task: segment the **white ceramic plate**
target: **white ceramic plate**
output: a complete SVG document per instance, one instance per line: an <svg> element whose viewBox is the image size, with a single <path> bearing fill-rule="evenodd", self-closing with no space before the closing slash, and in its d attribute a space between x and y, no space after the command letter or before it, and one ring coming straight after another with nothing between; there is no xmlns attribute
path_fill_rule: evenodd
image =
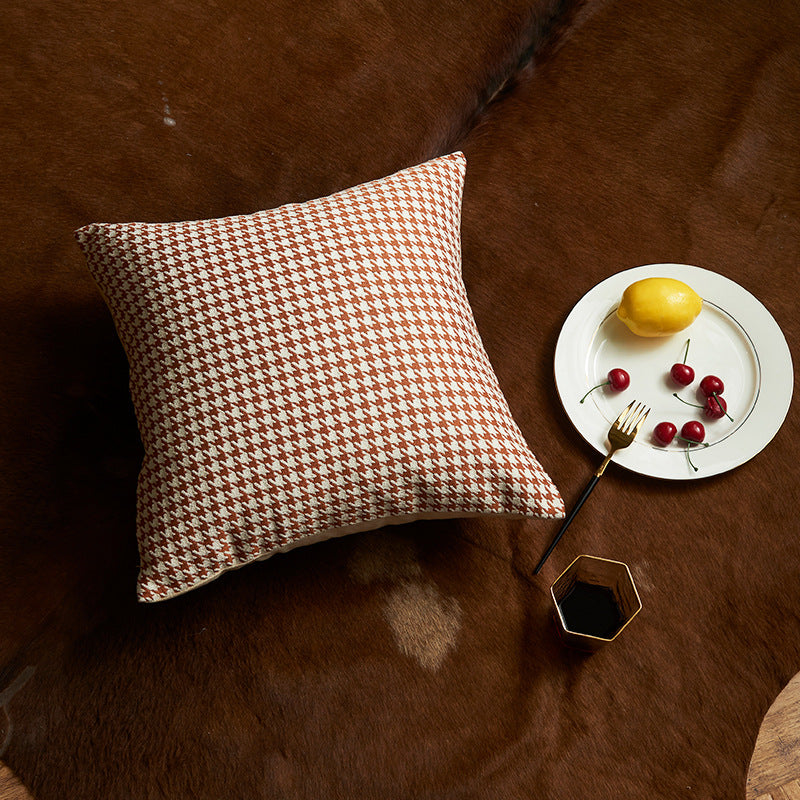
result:
<svg viewBox="0 0 800 800"><path fill-rule="evenodd" d="M600 453L607 454L607 430L622 410L633 398L653 408L635 443L614 455L615 462L633 471L650 476L669 479L699 479L731 470L758 454L776 434L787 414L793 390L793 369L791 355L782 331L766 308L743 287L715 272L684 264L655 264L637 267L612 275L589 291L573 308L562 328L555 351L555 380L562 404L577 430ZM644 277L673 277L690 285L704 300L703 310L688 329L668 337L650 339L633 335L614 313L626 286ZM676 440L668 447L657 446L651 435L657 422L671 421L679 428L691 418L703 422L709 447L692 447L691 456L697 472L687 462L685 446ZM705 398L699 393L699 381L707 374L717 375L725 384L724 396L732 419L711 420L672 396L674 391L690 402L702 404ZM589 388L606 380L607 373L616 366L625 369L631 376L630 388L618 393L606 386L591 393L581 405L580 400ZM679 387L669 376L672 364L682 361L685 344L690 339L687 363L695 369L695 381L688 387Z"/></svg>

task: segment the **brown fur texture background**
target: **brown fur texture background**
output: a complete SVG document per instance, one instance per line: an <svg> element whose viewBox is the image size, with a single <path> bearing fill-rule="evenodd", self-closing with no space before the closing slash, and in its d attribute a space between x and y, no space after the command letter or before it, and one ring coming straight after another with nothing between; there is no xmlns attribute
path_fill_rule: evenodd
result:
<svg viewBox="0 0 800 800"><path fill-rule="evenodd" d="M71 230L89 221L177 219L245 212L322 194L461 147L468 158L463 224L464 275L480 330L516 420L570 505L597 461L561 410L552 380L552 355L560 325L581 295L612 272L649 262L688 262L723 273L757 295L780 323L797 363L800 242L800 13L795 3L715 2L490 3L340 2L321 10L302 3L188 3L10 4L4 29L2 248L3 457L0 604L1 692L30 667L36 669L7 703L5 760L37 798L384 798L743 797L745 773L761 717L800 664L799 426L795 402L782 429L764 453L729 474L684 484L663 482L611 468L539 577L531 573L554 525L490 520L417 524L315 545L236 571L193 593L153 607L135 604L134 494L139 444L127 394L125 358L72 238ZM626 560L632 567L645 608L619 641L588 659L560 647L549 615L548 586L580 551Z"/></svg>

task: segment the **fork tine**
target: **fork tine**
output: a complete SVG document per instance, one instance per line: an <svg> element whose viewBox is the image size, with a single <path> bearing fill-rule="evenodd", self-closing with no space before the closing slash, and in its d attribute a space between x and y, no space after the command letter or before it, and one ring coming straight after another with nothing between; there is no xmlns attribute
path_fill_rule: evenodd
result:
<svg viewBox="0 0 800 800"><path fill-rule="evenodd" d="M638 433L639 428L649 412L649 408L646 407L644 403L638 403L630 415L626 418L624 426L621 429L624 434L629 434L635 431Z"/></svg>
<svg viewBox="0 0 800 800"><path fill-rule="evenodd" d="M634 405L635 405L636 401L634 400L622 411L613 424L615 426L620 427L623 423L629 413Z"/></svg>
<svg viewBox="0 0 800 800"><path fill-rule="evenodd" d="M648 415L650 410L649 408L645 408L644 412L637 424L633 433L634 436L637 436L646 419Z"/></svg>

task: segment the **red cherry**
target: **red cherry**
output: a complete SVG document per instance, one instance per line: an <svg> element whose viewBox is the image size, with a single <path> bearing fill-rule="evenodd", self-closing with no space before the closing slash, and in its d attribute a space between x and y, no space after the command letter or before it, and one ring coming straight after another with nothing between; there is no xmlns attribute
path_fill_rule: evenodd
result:
<svg viewBox="0 0 800 800"><path fill-rule="evenodd" d="M608 382L615 391L622 391L628 388L630 384L630 376L624 369L618 368L614 368L607 374Z"/></svg>
<svg viewBox="0 0 800 800"><path fill-rule="evenodd" d="M677 432L676 426L670 422L660 422L655 427L653 434L654 438L659 445L663 446L667 446L671 443Z"/></svg>
<svg viewBox="0 0 800 800"><path fill-rule="evenodd" d="M618 368L611 369L607 376L607 380L591 389L581 398L580 403L583 403L590 393L603 386L609 385L616 391L624 391L630 384L630 376L624 369Z"/></svg>
<svg viewBox="0 0 800 800"><path fill-rule="evenodd" d="M712 419L718 419L727 414L727 405L726 400L715 393L707 398L704 408L704 412L706 416Z"/></svg>
<svg viewBox="0 0 800 800"><path fill-rule="evenodd" d="M708 398L703 406L683 400L677 393L673 393L673 396L680 400L684 404L703 409L705 415L711 419L718 419L725 415L732 421L734 420L727 412L727 402L722 398L715 394Z"/></svg>
<svg viewBox="0 0 800 800"><path fill-rule="evenodd" d="M705 429L700 421L692 420L683 425L679 438L686 442L686 455L687 461L696 473L698 469L691 460L690 451L692 445L700 445L703 447L708 447L708 443L704 443L705 433Z"/></svg>
<svg viewBox="0 0 800 800"><path fill-rule="evenodd" d="M724 384L721 379L713 375L709 375L704 377L700 383L700 389L707 398L715 394L722 394L724 390Z"/></svg>
<svg viewBox="0 0 800 800"><path fill-rule="evenodd" d="M698 421L692 420L687 422L682 426L681 433L681 438L692 443L702 443L705 437L705 430L703 425Z"/></svg>
<svg viewBox="0 0 800 800"><path fill-rule="evenodd" d="M673 364L670 373L673 380L680 385L687 386L693 382L695 375L694 369L686 364L690 340L687 340L685 348L683 362Z"/></svg>
<svg viewBox="0 0 800 800"><path fill-rule="evenodd" d="M695 375L694 369L691 367L683 363L676 363L672 367L670 373L673 380L677 383L683 386L688 386L693 382Z"/></svg>

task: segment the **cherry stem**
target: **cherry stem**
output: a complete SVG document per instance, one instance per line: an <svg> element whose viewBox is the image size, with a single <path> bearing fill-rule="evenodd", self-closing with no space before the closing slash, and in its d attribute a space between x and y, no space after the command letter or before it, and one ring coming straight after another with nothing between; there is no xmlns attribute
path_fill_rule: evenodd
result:
<svg viewBox="0 0 800 800"><path fill-rule="evenodd" d="M686 343L683 360L682 364L686 364L686 362L688 355L688 351L690 342L689 338Z"/></svg>
<svg viewBox="0 0 800 800"><path fill-rule="evenodd" d="M600 384L599 384L591 389L581 398L580 403L582 404L588 395L596 389L609 384L612 382L608 380L604 382Z"/></svg>
<svg viewBox="0 0 800 800"><path fill-rule="evenodd" d="M708 447L710 443L706 442L700 442L678 435L677 434L676 438L687 443L687 445L699 445L703 447Z"/></svg>
<svg viewBox="0 0 800 800"><path fill-rule="evenodd" d="M719 401L718 395L717 391L712 393L713 398L717 401L719 407L728 418L731 422L735 421L733 419L722 406L722 405Z"/></svg>
<svg viewBox="0 0 800 800"><path fill-rule="evenodd" d="M711 396L717 401L718 407L722 410L724 415L726 415L731 422L735 421L733 419L722 406L720 402L718 397L718 393L713 392ZM698 408L703 408L705 407L697 404L691 403L683 399L674 391L672 395L682 402L688 405Z"/></svg>
<svg viewBox="0 0 800 800"><path fill-rule="evenodd" d="M673 396L682 402L688 405L698 408L704 408L704 406L689 402L680 397L677 393L678 392L673 392Z"/></svg>
<svg viewBox="0 0 800 800"><path fill-rule="evenodd" d="M686 448L686 457L689 464L693 469L696 473L698 471L698 467L695 466L691 459L690 454L691 445L700 445L704 447L708 447L710 443L704 442L698 442L679 435L675 437L687 443Z"/></svg>

